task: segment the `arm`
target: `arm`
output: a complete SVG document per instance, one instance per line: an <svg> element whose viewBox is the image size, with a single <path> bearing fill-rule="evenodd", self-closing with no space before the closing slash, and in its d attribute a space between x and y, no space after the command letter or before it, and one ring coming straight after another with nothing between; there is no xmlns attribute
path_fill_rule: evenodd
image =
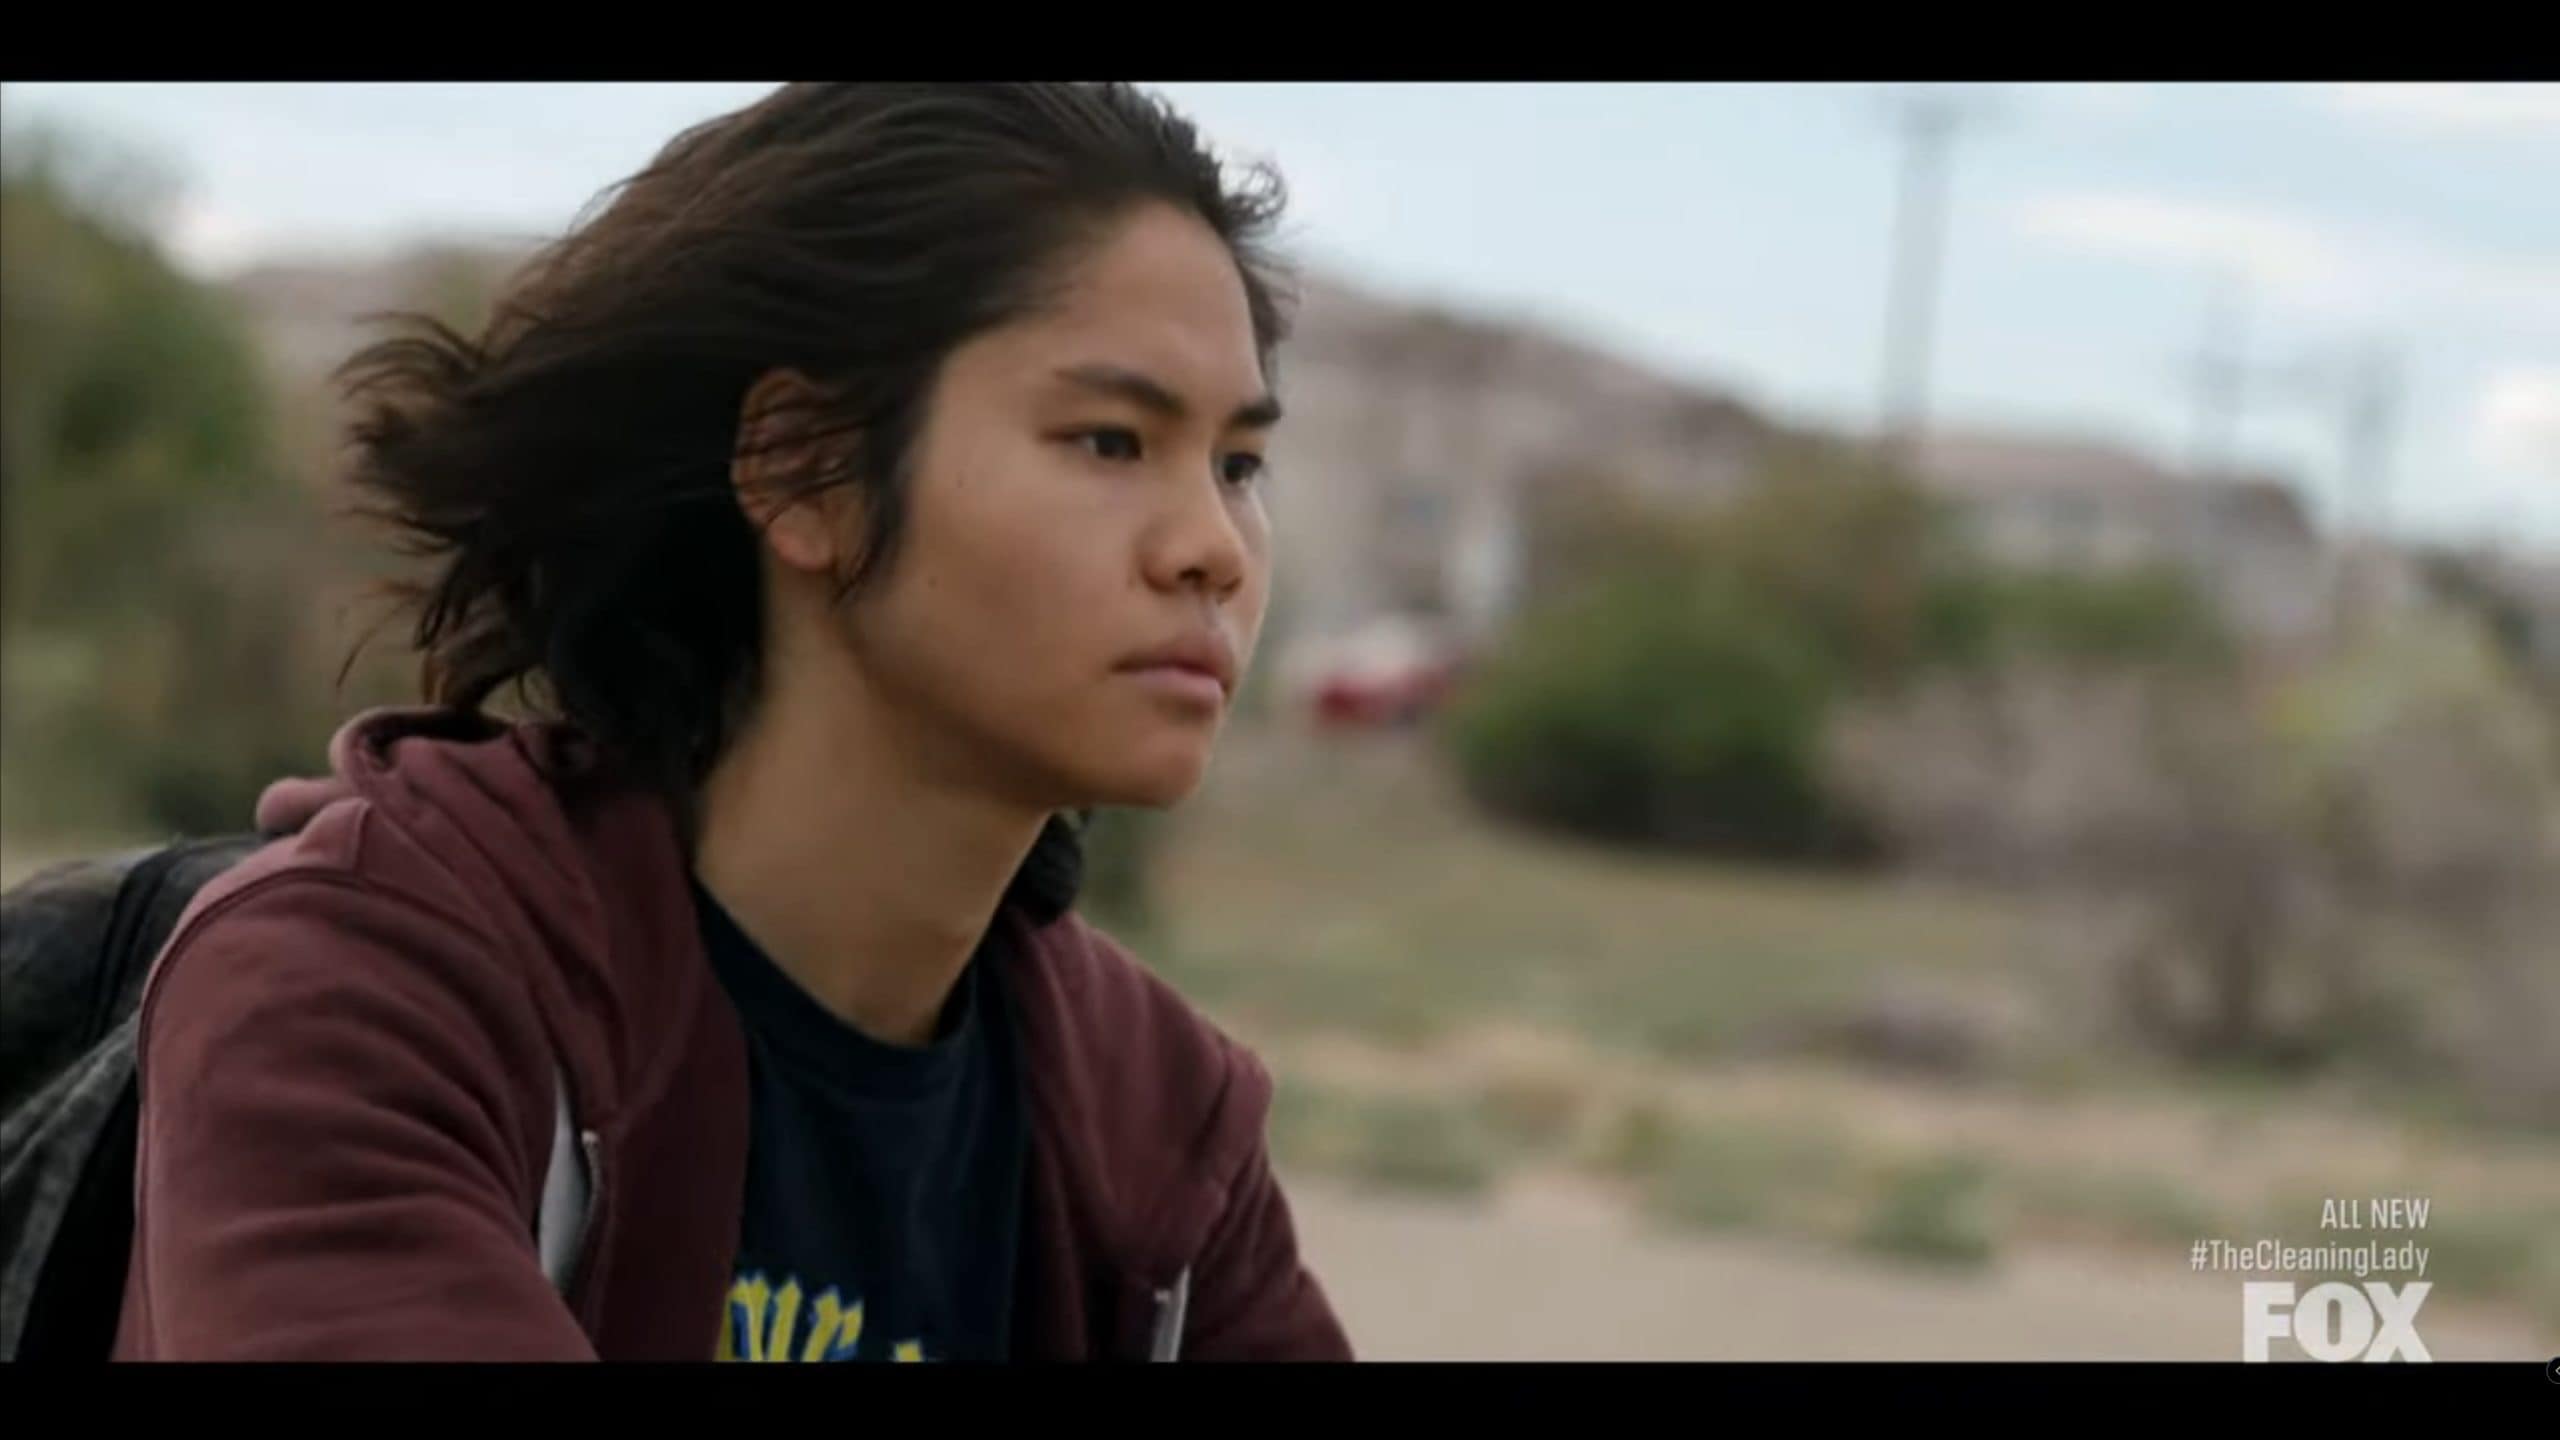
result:
<svg viewBox="0 0 2560 1440"><path fill-rule="evenodd" d="M1200 1361L1311 1360L1351 1361L1351 1344L1319 1281L1301 1260L1289 1204L1271 1166L1261 1118L1256 1115L1250 1147L1194 1271L1189 1313L1179 1359ZM1254 1080L1244 1088L1249 1094L1268 1097L1268 1080L1249 1054L1238 1057Z"/></svg>
<svg viewBox="0 0 2560 1440"><path fill-rule="evenodd" d="M305 873L264 878L223 898L189 926L162 962L140 1025L142 1104L133 1261L117 1357L189 1360L594 1359L593 1348L542 1271L530 1231L531 1157L545 1153L552 1115L521 1098L551 1091L549 1048L531 1001L492 945L465 926L343 875Z"/></svg>

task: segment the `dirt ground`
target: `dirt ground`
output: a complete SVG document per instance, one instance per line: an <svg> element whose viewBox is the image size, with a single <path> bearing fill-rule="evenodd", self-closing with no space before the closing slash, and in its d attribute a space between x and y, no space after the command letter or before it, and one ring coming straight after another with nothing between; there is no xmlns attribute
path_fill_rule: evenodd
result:
<svg viewBox="0 0 2560 1440"><path fill-rule="evenodd" d="M1506 1188L1493 1204L1464 1204L1369 1192L1323 1176L1295 1175L1285 1180L1307 1260L1328 1290L1362 1360L2240 1360L2242 1275L2191 1272L2183 1252L2140 1258L2025 1249L1984 1273L1945 1276L1761 1239L1677 1236L1647 1230L1564 1178L1529 1179ZM2548 1359L2560 1342L2517 1317L2458 1308L2453 1297L2430 1294L2413 1325L2434 1360ZM2275 1359L2303 1358L2287 1341L2275 1342Z"/></svg>

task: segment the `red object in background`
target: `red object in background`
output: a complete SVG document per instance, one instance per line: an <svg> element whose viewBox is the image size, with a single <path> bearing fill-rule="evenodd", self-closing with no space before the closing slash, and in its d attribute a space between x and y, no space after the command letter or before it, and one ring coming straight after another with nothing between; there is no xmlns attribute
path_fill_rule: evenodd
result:
<svg viewBox="0 0 2560 1440"><path fill-rule="evenodd" d="M1403 727L1418 723L1449 701L1471 659L1468 649L1434 619L1389 614L1341 635L1306 642L1287 662L1291 688L1314 723L1324 729Z"/></svg>
<svg viewBox="0 0 2560 1440"><path fill-rule="evenodd" d="M1361 728L1413 724L1441 706L1453 692L1460 668L1455 662L1446 661L1385 674L1364 675L1341 673L1326 677L1315 687L1313 704L1317 721L1329 727Z"/></svg>
<svg viewBox="0 0 2560 1440"><path fill-rule="evenodd" d="M1378 687L1362 683L1352 677L1334 677L1322 682L1315 691L1314 706L1317 720L1328 727L1347 728L1365 727L1380 723L1382 705Z"/></svg>

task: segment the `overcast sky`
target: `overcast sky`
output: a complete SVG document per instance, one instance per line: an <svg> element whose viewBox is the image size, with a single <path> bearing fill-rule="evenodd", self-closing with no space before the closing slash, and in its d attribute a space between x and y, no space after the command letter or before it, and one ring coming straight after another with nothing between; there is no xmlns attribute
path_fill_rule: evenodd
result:
<svg viewBox="0 0 2560 1440"><path fill-rule="evenodd" d="M2437 537L2517 540L2560 553L2560 85L1975 86L1996 112L1955 147L1931 410L1940 423L2014 426L2120 440L2174 463L2193 451L2197 402L2182 366L2204 341L2220 275L2245 277L2245 338L2254 361L2287 365L2378 342L2398 346L2405 382L2388 480L2398 528ZM1292 184L1298 252L1373 287L1538 319L1797 417L1862 427L1874 423L1897 150L1875 87L1806 85L1175 85L1160 86L1229 151L1272 159ZM425 234L553 234L600 188L640 165L674 130L763 94L765 84L27 85L0 87L6 122L73 121L156 156L182 184L166 238L186 265L208 275L281 253L379 248ZM2342 437L2335 400L2261 388L2241 415L2240 457L2294 476L2324 515L2339 503Z"/></svg>

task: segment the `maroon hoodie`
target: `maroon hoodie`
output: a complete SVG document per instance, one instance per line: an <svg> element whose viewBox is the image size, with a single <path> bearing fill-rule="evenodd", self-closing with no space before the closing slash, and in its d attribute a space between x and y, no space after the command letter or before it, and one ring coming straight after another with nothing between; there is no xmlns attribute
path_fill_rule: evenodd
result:
<svg viewBox="0 0 2560 1440"><path fill-rule="evenodd" d="M640 788L612 783L576 732L445 711L395 709L357 717L332 742L333 780L279 782L260 802L260 830L283 836L207 887L186 912L148 980L138 1035L142 1097L134 1241L117 1359L709 1359L715 1351L742 1216L749 1094L743 1032L702 951L684 857L668 809ZM1187 1274L1188 1302L1175 1305L1182 1359L1351 1359L1347 1338L1299 1251L1263 1139L1273 1083L1260 1061L1075 914L1037 928L1008 905L995 920L1016 930L1012 980L1033 1109L1013 1331L1020 1359L1147 1359L1164 1292ZM562 1291L536 1255L535 1225L554 1142L557 1075L563 1074L592 1175L584 1248Z"/></svg>

